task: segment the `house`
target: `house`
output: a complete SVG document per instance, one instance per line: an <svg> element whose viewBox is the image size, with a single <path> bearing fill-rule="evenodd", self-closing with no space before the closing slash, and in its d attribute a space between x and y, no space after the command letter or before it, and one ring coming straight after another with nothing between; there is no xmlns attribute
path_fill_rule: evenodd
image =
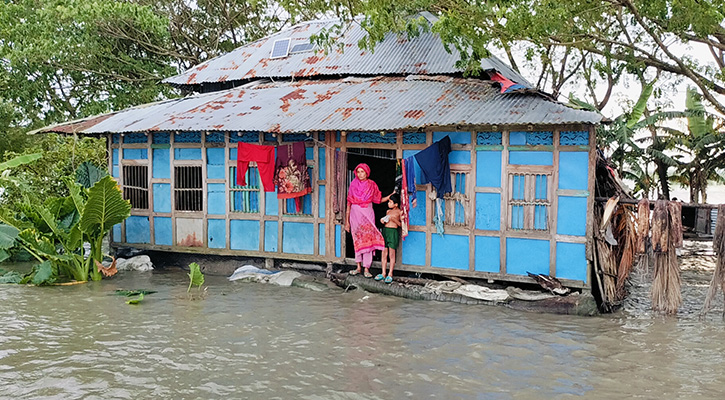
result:
<svg viewBox="0 0 725 400"><path fill-rule="evenodd" d="M112 245L167 251L287 259L321 263L354 264L352 243L342 226L343 214L334 194L348 188L336 176L346 177L358 162L367 161L384 196L393 190L396 159L409 157L448 135L452 143L449 159L453 192L443 198L444 234L438 234L433 222L436 212L430 184L422 184L419 168L416 173L417 207L411 209L409 235L402 241L396 269L509 282L533 282L526 272L550 274L573 288L591 289L592 218L596 143L594 129L601 119L598 114L570 108L535 90L524 78L493 56L482 61L482 76L466 78L455 65L459 54L447 52L437 35L429 32L412 39L390 34L371 53L355 46L365 32L353 24L328 55L314 47L308 38L337 22L330 20L303 23L239 48L164 81L196 94L51 127L45 130L108 136L109 168L132 205L132 216L112 230ZM235 183L238 142L273 146L304 141L312 188L298 210L293 199L278 199L276 192L265 192L253 162L247 173L245 187ZM381 204L375 211L383 216L386 206Z"/></svg>

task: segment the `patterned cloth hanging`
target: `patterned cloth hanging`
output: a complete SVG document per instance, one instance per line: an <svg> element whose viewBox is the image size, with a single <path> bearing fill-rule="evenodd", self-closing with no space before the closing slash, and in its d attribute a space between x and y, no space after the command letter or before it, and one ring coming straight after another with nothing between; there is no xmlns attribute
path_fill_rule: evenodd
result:
<svg viewBox="0 0 725 400"><path fill-rule="evenodd" d="M302 197L312 192L306 159L306 150L304 142L296 142L289 144L281 145L277 146L277 154L275 168L274 182L277 187L277 197L281 199L295 199L297 212L300 212L302 204Z"/></svg>

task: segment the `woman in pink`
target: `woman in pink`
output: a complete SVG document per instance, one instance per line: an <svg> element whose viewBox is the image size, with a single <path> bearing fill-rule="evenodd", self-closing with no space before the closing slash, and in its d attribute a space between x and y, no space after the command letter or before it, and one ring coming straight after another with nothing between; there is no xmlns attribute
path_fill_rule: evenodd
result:
<svg viewBox="0 0 725 400"><path fill-rule="evenodd" d="M355 251L355 260L357 264L357 269L349 274L356 275L361 272L361 264L365 268L364 277L369 278L373 276L369 271L374 250L384 250L384 240L382 235L375 226L375 218L372 203L380 204L381 200L381 193L376 183L369 179L370 168L366 163L361 163L355 169L356 178L351 183L348 191L347 202L347 214L345 230L352 233Z"/></svg>

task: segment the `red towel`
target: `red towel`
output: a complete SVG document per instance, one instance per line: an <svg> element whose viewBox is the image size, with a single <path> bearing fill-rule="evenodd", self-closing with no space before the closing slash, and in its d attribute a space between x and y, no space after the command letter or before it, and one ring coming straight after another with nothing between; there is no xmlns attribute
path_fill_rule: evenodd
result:
<svg viewBox="0 0 725 400"><path fill-rule="evenodd" d="M240 142L238 143L237 166L237 185L246 186L245 176L250 161L256 162L265 192L272 192L275 190L273 182L274 176L274 156L275 146L263 146Z"/></svg>

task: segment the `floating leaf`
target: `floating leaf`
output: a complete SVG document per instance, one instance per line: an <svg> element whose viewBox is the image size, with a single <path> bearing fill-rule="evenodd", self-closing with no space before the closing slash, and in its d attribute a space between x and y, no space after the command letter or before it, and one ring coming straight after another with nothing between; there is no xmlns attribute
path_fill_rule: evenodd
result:
<svg viewBox="0 0 725 400"><path fill-rule="evenodd" d="M116 267L116 260L114 257L113 260L111 264L107 267L103 266L103 264L102 264L96 260L94 260L96 266L99 272L101 272L105 277L109 277L115 275L118 271Z"/></svg>
<svg viewBox="0 0 725 400"><path fill-rule="evenodd" d="M200 266L194 262L189 265L190 271L188 275L190 279L190 283L187 291L188 293L193 285L197 285L201 290L201 286L204 282L204 276L200 270Z"/></svg>
<svg viewBox="0 0 725 400"><path fill-rule="evenodd" d="M117 289L115 292L116 295L129 297L143 294L144 295L152 294L158 292L154 291L141 289L137 290L131 290Z"/></svg>
<svg viewBox="0 0 725 400"><path fill-rule="evenodd" d="M129 300L125 302L130 305L136 305L140 303L144 298L144 294L143 293L139 293L138 297L133 299L129 299Z"/></svg>

